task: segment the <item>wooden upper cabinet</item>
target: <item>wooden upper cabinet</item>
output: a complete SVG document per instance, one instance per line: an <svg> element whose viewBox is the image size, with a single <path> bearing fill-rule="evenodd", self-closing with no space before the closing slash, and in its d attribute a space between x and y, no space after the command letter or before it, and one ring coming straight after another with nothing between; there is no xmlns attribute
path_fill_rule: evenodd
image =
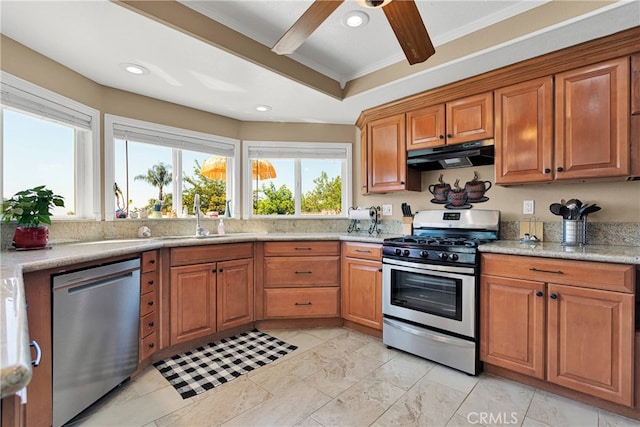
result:
<svg viewBox="0 0 640 427"><path fill-rule="evenodd" d="M369 194L368 177L368 169L367 156L368 152L367 147L367 133L366 128L361 130L360 149L360 172L361 186L360 193L364 195Z"/></svg>
<svg viewBox="0 0 640 427"><path fill-rule="evenodd" d="M368 192L373 193L383 193L391 191L400 191L405 190L420 191L420 172L407 168L406 159L405 120L405 113L372 121L367 124L367 168Z"/></svg>
<svg viewBox="0 0 640 427"><path fill-rule="evenodd" d="M496 184L513 184L533 182L544 182L553 180L552 168L553 156L553 80L550 76L499 89L495 93L495 158Z"/></svg>
<svg viewBox="0 0 640 427"><path fill-rule="evenodd" d="M407 128L407 142L406 146L407 150L413 150L440 146L445 144L445 104L436 105L428 107L415 111L408 112L406 116Z"/></svg>
<svg viewBox="0 0 640 427"><path fill-rule="evenodd" d="M446 128L447 132L446 137L447 144L456 144L494 137L494 121L493 98L492 92L485 93L469 97L446 103Z"/></svg>
<svg viewBox="0 0 640 427"><path fill-rule="evenodd" d="M492 92L487 92L453 101L427 107L407 113L407 150L414 150L441 146L449 144L456 144L494 137L494 121L493 98Z"/></svg>
<svg viewBox="0 0 640 427"><path fill-rule="evenodd" d="M629 105L630 77L629 56L561 73L556 75L555 114L555 163L557 180L626 176L630 175L629 123L630 109Z"/></svg>

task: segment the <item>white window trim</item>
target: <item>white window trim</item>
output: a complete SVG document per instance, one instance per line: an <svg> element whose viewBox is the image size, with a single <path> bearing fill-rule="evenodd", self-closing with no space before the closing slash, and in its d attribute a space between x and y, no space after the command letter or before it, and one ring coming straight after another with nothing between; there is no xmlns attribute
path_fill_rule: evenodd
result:
<svg viewBox="0 0 640 427"><path fill-rule="evenodd" d="M90 129L80 128L75 133L78 138L75 142L75 176L74 180L76 201L75 216L67 217L56 216L51 219L57 221L82 220L91 219L100 220L100 162L100 111L5 72L0 70L0 81L42 99L46 102L58 105L63 109L73 110L90 117L91 125ZM4 194L2 178L0 173L0 193ZM33 114L16 108L6 107L22 113ZM91 139L87 145L86 140L87 132L91 132ZM45 115L41 117L48 119Z"/></svg>
<svg viewBox="0 0 640 427"><path fill-rule="evenodd" d="M104 120L105 136L105 144L104 163L105 167L104 178L104 192L105 220L110 221L115 220L115 201L113 195L113 184L115 180L115 149L114 126L117 124L155 131L168 133L202 140L213 145L220 143L233 145L233 166L234 172L233 183L230 189L231 193L229 199L238 200L240 193L240 141L235 139L149 122L109 114L105 114ZM177 212L181 212L182 198L182 190L174 178L172 182L173 200L173 209ZM172 155L174 166L172 174L182 176L181 158L180 154L174 147ZM233 218L239 218L240 209L232 203L232 214ZM201 145L202 151L207 152L208 145Z"/></svg>
<svg viewBox="0 0 640 427"><path fill-rule="evenodd" d="M352 144L347 142L298 142L268 141L249 141L243 141L242 147L243 159L242 163L243 201L243 218L248 219L332 219L348 217L348 207L352 205ZM331 148L345 149L345 157L342 168L342 211L341 215L252 215L253 199L251 168L249 156L250 148L259 147L283 152L294 151L298 148L316 150ZM296 179L294 191L295 211L300 213L301 207L302 181ZM300 176L298 163L295 163L295 177Z"/></svg>

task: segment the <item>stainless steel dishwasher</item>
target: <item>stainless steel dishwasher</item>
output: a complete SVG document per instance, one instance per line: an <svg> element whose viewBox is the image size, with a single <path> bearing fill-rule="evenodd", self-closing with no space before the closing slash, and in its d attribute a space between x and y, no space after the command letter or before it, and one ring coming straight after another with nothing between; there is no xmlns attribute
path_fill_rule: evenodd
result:
<svg viewBox="0 0 640 427"><path fill-rule="evenodd" d="M53 427L61 426L85 409L124 380L137 369L138 361L140 287L140 259L134 259L61 274L53 277Z"/></svg>

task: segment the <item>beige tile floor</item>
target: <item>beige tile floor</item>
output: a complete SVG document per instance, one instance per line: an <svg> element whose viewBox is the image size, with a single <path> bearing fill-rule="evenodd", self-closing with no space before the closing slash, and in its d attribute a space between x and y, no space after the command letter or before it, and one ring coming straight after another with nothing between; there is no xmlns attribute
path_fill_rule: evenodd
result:
<svg viewBox="0 0 640 427"><path fill-rule="evenodd" d="M142 426L149 427L182 426L472 426L494 425L517 426L599 426L615 427L640 426L638 422L524 385L486 374L473 377L414 356L388 348L378 339L343 328L325 329L275 330L265 331L300 348L277 361L203 394L183 400L153 366L111 393L89 408L73 426Z"/></svg>

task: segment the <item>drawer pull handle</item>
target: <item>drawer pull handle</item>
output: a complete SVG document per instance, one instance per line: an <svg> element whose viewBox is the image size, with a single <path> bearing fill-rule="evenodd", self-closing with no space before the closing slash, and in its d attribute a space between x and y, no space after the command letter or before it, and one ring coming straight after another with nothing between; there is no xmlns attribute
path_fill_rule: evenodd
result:
<svg viewBox="0 0 640 427"><path fill-rule="evenodd" d="M538 291L534 294L538 297L542 297L543 296L543 292L542 291Z"/></svg>
<svg viewBox="0 0 640 427"><path fill-rule="evenodd" d="M295 250L312 250L312 248L310 247L295 247Z"/></svg>
<svg viewBox="0 0 640 427"><path fill-rule="evenodd" d="M312 274L312 271L295 271L295 274Z"/></svg>
<svg viewBox="0 0 640 427"><path fill-rule="evenodd" d="M538 269L534 267L533 267L529 269L531 270L529 271L538 272L548 273L557 274L564 274L564 272L560 270L554 271L550 270Z"/></svg>
<svg viewBox="0 0 640 427"><path fill-rule="evenodd" d="M155 325L153 321L148 323L148 327L151 328L155 326L153 325Z"/></svg>
<svg viewBox="0 0 640 427"><path fill-rule="evenodd" d="M363 253L371 254L372 252L369 250L367 250L355 249L354 252Z"/></svg>
<svg viewBox="0 0 640 427"><path fill-rule="evenodd" d="M294 305L297 306L311 306L312 304L311 302L301 303L296 302Z"/></svg>
<svg viewBox="0 0 640 427"><path fill-rule="evenodd" d="M155 347L155 343L151 343L147 345L149 346L148 347L152 349L153 348Z"/></svg>
<svg viewBox="0 0 640 427"><path fill-rule="evenodd" d="M149 280L148 283L149 286L152 286L154 284L154 280Z"/></svg>
<svg viewBox="0 0 640 427"><path fill-rule="evenodd" d="M155 264L156 260L154 259L150 259L149 262L151 264Z"/></svg>
<svg viewBox="0 0 640 427"><path fill-rule="evenodd" d="M154 305L154 301L150 301L146 304L149 306L153 306Z"/></svg>
<svg viewBox="0 0 640 427"><path fill-rule="evenodd" d="M558 295L554 293L552 293L551 295L550 293L550 298L555 300L556 299L558 298Z"/></svg>
<svg viewBox="0 0 640 427"><path fill-rule="evenodd" d="M33 367L38 367L41 361L42 353L41 349L36 340L32 340L29 345L34 348L35 348L36 352L36 358L31 363Z"/></svg>

